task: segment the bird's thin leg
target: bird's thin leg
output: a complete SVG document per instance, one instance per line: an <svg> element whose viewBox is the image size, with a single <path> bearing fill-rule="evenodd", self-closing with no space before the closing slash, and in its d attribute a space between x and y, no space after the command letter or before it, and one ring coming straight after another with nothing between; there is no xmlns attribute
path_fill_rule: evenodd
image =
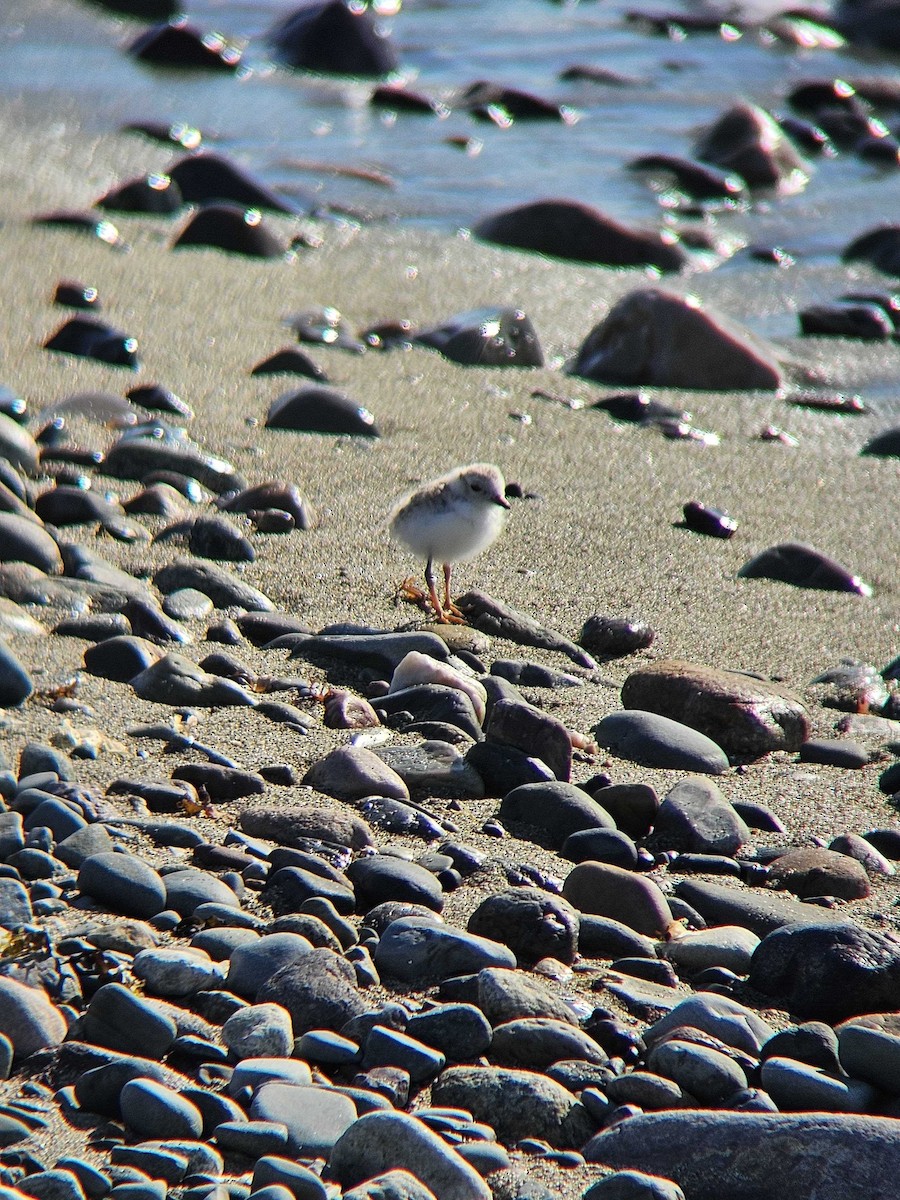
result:
<svg viewBox="0 0 900 1200"><path fill-rule="evenodd" d="M443 564L444 588L444 606L445 614L458 619L462 619L462 613L454 603L451 598L451 582L453 567L452 563L447 562Z"/></svg>
<svg viewBox="0 0 900 1200"><path fill-rule="evenodd" d="M433 557L429 556L425 569L425 578L431 602L438 622L444 622L446 619L445 614L437 593L434 569L434 564Z"/></svg>

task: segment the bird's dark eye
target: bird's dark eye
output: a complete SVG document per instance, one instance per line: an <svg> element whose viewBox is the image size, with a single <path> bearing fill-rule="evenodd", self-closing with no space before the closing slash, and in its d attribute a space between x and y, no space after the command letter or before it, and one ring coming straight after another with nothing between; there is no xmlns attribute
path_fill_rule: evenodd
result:
<svg viewBox="0 0 900 1200"><path fill-rule="evenodd" d="M472 490L476 492L481 492L483 489L481 484L477 482L472 482L470 485Z"/></svg>

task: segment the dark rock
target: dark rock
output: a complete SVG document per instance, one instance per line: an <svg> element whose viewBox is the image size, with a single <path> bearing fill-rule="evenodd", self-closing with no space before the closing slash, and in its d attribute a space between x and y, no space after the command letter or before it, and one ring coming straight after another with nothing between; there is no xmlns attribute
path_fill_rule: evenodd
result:
<svg viewBox="0 0 900 1200"><path fill-rule="evenodd" d="M710 925L735 924L751 930L761 937L783 926L801 924L837 923L845 919L841 913L806 904L757 888L749 890L692 879L683 879L676 883L675 894L696 909Z"/></svg>
<svg viewBox="0 0 900 1200"><path fill-rule="evenodd" d="M551 257L610 266L651 266L663 271L680 271L688 261L687 253L677 240L654 231L630 227L583 203L561 199L546 199L491 214L477 223L472 230L482 240L513 248L528 250Z"/></svg>
<svg viewBox="0 0 900 1200"><path fill-rule="evenodd" d="M717 775L725 773L730 765L723 749L704 734L666 716L635 709L627 709L609 714L592 731L599 745L609 749L622 758L652 766L673 769L680 769Z"/></svg>
<svg viewBox="0 0 900 1200"><path fill-rule="evenodd" d="M172 243L172 249L195 246L217 249L254 258L268 259L281 258L285 253L285 247L269 229L256 209L246 209L237 204L217 203L203 206L192 215Z"/></svg>
<svg viewBox="0 0 900 1200"><path fill-rule="evenodd" d="M410 983L424 984L466 974L471 974L489 966L512 967L516 965L515 956L508 948L495 941L440 924L433 918L409 917L393 921L382 935L374 954L375 964L382 976Z"/></svg>
<svg viewBox="0 0 900 1200"><path fill-rule="evenodd" d="M740 176L750 188L768 188L789 195L801 189L807 182L808 170L802 158L771 116L761 108L742 101L723 114L701 134L694 149L697 158Z"/></svg>
<svg viewBox="0 0 900 1200"><path fill-rule="evenodd" d="M599 805L609 813L618 829L636 839L644 838L654 825L660 802L655 789L648 784L614 784L592 790L591 793Z"/></svg>
<svg viewBox="0 0 900 1200"><path fill-rule="evenodd" d="M643 709L675 718L705 734L732 756L755 758L772 750L795 750L809 735L809 721L807 710L798 697L785 688L763 682L742 673L695 665L677 660L664 659L643 667L629 675L622 687L622 703L625 708Z"/></svg>
<svg viewBox="0 0 900 1200"><path fill-rule="evenodd" d="M696 777L682 780L672 788L663 801L656 818L656 832L662 839L667 848L683 849L700 853L731 855L752 838L749 830L715 784L706 779Z"/></svg>
<svg viewBox="0 0 900 1200"><path fill-rule="evenodd" d="M883 457L900 457L900 426L884 430L866 443L859 452L864 455Z"/></svg>
<svg viewBox="0 0 900 1200"><path fill-rule="evenodd" d="M269 37L278 59L289 66L314 72L365 77L378 77L388 75L398 67L398 60L393 47L367 10L357 12L339 0L326 0L308 4L285 17L271 30Z"/></svg>
<svg viewBox="0 0 900 1200"><path fill-rule="evenodd" d="M833 1023L859 1014L884 1011L894 1008L900 974L900 939L894 934L862 929L846 922L790 926L776 930L765 937L753 955L749 979L750 986L777 999L780 1005L803 1018Z"/></svg>
<svg viewBox="0 0 900 1200"><path fill-rule="evenodd" d="M257 1001L278 1003L290 1013L297 1036L310 1028L339 1030L353 1017L365 1012L366 1006L356 987L356 975L351 965L328 949L316 948L275 972L257 992Z"/></svg>
<svg viewBox="0 0 900 1200"><path fill-rule="evenodd" d="M477 741L482 735L481 726L469 696L457 688L434 683L406 687L378 698L374 703L375 711L384 715L388 722L401 720L400 714L407 713L417 722L441 722L453 725Z"/></svg>
<svg viewBox="0 0 900 1200"><path fill-rule="evenodd" d="M461 365L539 367L544 365L543 353L535 330L529 318L522 310L508 308L492 309L484 308L460 314L434 329L415 335L415 343L436 349L446 358Z"/></svg>
<svg viewBox="0 0 900 1200"><path fill-rule="evenodd" d="M896 276L900 274L900 225L883 225L858 236L843 250L842 257L845 262L864 261L883 273Z"/></svg>
<svg viewBox="0 0 900 1200"><path fill-rule="evenodd" d="M107 192L95 202L95 206L110 211L152 214L162 216L172 215L181 208L183 201L178 185L168 176L163 174L151 174L126 181Z"/></svg>
<svg viewBox="0 0 900 1200"><path fill-rule="evenodd" d="M431 872L416 863L406 861L387 855L375 855L367 858L360 858L349 865L346 873L356 894L358 908L363 912L386 901L398 901L421 905L439 913L444 906L444 896L439 881Z"/></svg>
<svg viewBox="0 0 900 1200"><path fill-rule="evenodd" d="M579 915L572 905L562 898L532 887L516 887L489 896L480 903L469 919L467 927L470 932L483 937L489 937L510 947L521 964L530 964L547 957L554 958L567 964L573 962L578 948Z"/></svg>
<svg viewBox="0 0 900 1200"><path fill-rule="evenodd" d="M56 574L62 571L63 563L59 547L53 537L39 523L11 512L0 512L0 556L4 562L25 562L48 574Z"/></svg>
<svg viewBox="0 0 900 1200"><path fill-rule="evenodd" d="M46 349L92 359L108 364L135 369L139 366L136 339L95 318L84 316L71 318L43 343Z"/></svg>
<svg viewBox="0 0 900 1200"><path fill-rule="evenodd" d="M559 848L571 834L584 829L613 829L615 823L602 806L576 785L555 780L547 783L536 782L517 787L507 793L502 800L499 816L502 821L530 825L541 831L554 848Z"/></svg>
<svg viewBox="0 0 900 1200"><path fill-rule="evenodd" d="M863 340L887 341L893 337L894 326L887 314L876 305L863 303L835 302L812 305L800 310L798 316L801 334L808 336L835 336Z"/></svg>
<svg viewBox="0 0 900 1200"><path fill-rule="evenodd" d="M584 623L578 638L579 644L592 653L607 658L620 657L649 647L655 639L655 633L646 622L637 619L612 617L595 614Z"/></svg>
<svg viewBox="0 0 900 1200"><path fill-rule="evenodd" d="M730 319L700 307L697 302L654 288L635 290L616 303L603 321L587 335L570 369L572 374L607 383L690 388L700 390L752 390L775 391L784 384L782 369L772 348Z"/></svg>
<svg viewBox="0 0 900 1200"><path fill-rule="evenodd" d="M568 1022L545 1017L517 1018L494 1027L490 1056L495 1064L510 1067L519 1067L542 1072L556 1062L574 1059L602 1065L608 1061L607 1055L590 1036Z"/></svg>
<svg viewBox="0 0 900 1200"><path fill-rule="evenodd" d="M488 739L511 745L529 755L538 757L549 766L558 780L568 781L571 773L572 753L572 743L566 726L558 719L530 705L509 700L500 700L492 705L490 716L486 724L485 734Z"/></svg>
<svg viewBox="0 0 900 1200"><path fill-rule="evenodd" d="M326 1167L326 1175L340 1183L343 1195L352 1195L351 1189L386 1172L397 1174L407 1172L442 1200L491 1200L491 1191L475 1170L450 1146L422 1122L405 1113L394 1111L369 1112L358 1119L336 1143ZM368 1193L363 1193L360 1200L364 1200Z"/></svg>
<svg viewBox="0 0 900 1200"><path fill-rule="evenodd" d="M254 365L250 372L252 376L275 374L293 374L303 376L321 383L328 382L327 373L321 368L303 351L296 347L287 347Z"/></svg>
<svg viewBox="0 0 900 1200"><path fill-rule="evenodd" d="M637 848L631 838L626 834L616 829L587 829L575 832L567 838L560 850L561 856L575 863L586 861L597 861L617 866L627 870L635 870L638 862Z"/></svg>
<svg viewBox="0 0 900 1200"><path fill-rule="evenodd" d="M302 432L341 435L353 435L376 438L380 436L374 417L367 409L343 394L322 385L311 384L297 391L284 393L270 405L265 422L267 428Z"/></svg>
<svg viewBox="0 0 900 1200"><path fill-rule="evenodd" d="M781 581L800 587L855 593L867 597L872 595L872 588L848 569L812 546L801 543L787 542L773 546L761 552L742 566L738 573L739 578L766 578Z"/></svg>
<svg viewBox="0 0 900 1200"><path fill-rule="evenodd" d="M854 859L830 850L815 848L802 848L782 854L769 865L769 880L776 886L782 887L803 899L826 895L834 896L847 900L866 898L871 890L867 873L862 865Z"/></svg>
<svg viewBox="0 0 900 1200"><path fill-rule="evenodd" d="M531 1072L495 1067L463 1067L445 1069L431 1090L433 1104L462 1108L472 1113L475 1119L492 1125L500 1141L512 1144L526 1137L540 1138L557 1148L581 1148L593 1132L594 1125L587 1112L571 1093L546 1076Z"/></svg>
<svg viewBox="0 0 900 1200"><path fill-rule="evenodd" d="M23 703L33 694L34 684L29 673L12 650L0 638L0 708L13 708Z"/></svg>
<svg viewBox="0 0 900 1200"><path fill-rule="evenodd" d="M651 880L614 866L593 862L584 862L574 867L567 876L563 886L563 895L579 912L612 918L649 937L659 937L672 921L672 914L665 897L657 885Z"/></svg>
<svg viewBox="0 0 900 1200"><path fill-rule="evenodd" d="M711 536L726 539L732 537L737 529L737 521L725 512L691 500L683 505L684 526L688 529Z"/></svg>
<svg viewBox="0 0 900 1200"><path fill-rule="evenodd" d="M129 54L140 61L159 67L180 68L196 68L208 70L234 72L240 64L240 53L237 48L228 44L217 34L205 33L182 18L167 23L152 26L139 35L126 49Z"/></svg>
<svg viewBox="0 0 900 1200"><path fill-rule="evenodd" d="M849 1193L874 1194L898 1167L900 1152L892 1122L884 1118L816 1113L794 1115L752 1112L684 1112L642 1114L601 1132L585 1148L586 1159L614 1168L632 1167L676 1180L693 1200L716 1200L725 1195L737 1200L780 1200L792 1196L816 1196L817 1200L844 1200ZM767 1147L767 1154L758 1153L762 1143ZM773 1163L777 1165L777 1179L773 1177Z"/></svg>
<svg viewBox="0 0 900 1200"><path fill-rule="evenodd" d="M206 206L216 202L223 202L251 209L261 209L284 214L293 214L298 211L297 206L281 198L273 190L222 155L204 151L181 158L168 169L169 176L177 185L185 201Z"/></svg>
<svg viewBox="0 0 900 1200"><path fill-rule="evenodd" d="M110 448L104 461L104 473L119 479L148 479L153 474L163 471L185 476L217 493L236 490L245 486L245 480L235 472L230 463L207 454L197 445L189 441L162 441L145 436L123 435Z"/></svg>
<svg viewBox="0 0 900 1200"><path fill-rule="evenodd" d="M869 754L858 742L843 738L805 740L799 747L799 760L847 769L859 769L868 765L871 760Z"/></svg>
<svg viewBox="0 0 900 1200"><path fill-rule="evenodd" d="M274 605L265 595L228 571L212 563L188 559L178 559L157 570L153 577L153 584L164 594L186 587L192 587L208 596L218 608L237 607L256 612L268 613L274 611Z"/></svg>
<svg viewBox="0 0 900 1200"><path fill-rule="evenodd" d="M133 854L126 855L112 852L94 855L86 859L81 865L78 876L78 887L81 892L107 906L114 912L145 918L154 916L165 908L166 894L163 880L153 868Z"/></svg>
<svg viewBox="0 0 900 1200"><path fill-rule="evenodd" d="M555 631L542 627L535 620L476 590L472 590L457 598L456 602L469 624L487 634L504 638L522 644L558 651L566 655L579 665L591 670L597 665L586 651Z"/></svg>

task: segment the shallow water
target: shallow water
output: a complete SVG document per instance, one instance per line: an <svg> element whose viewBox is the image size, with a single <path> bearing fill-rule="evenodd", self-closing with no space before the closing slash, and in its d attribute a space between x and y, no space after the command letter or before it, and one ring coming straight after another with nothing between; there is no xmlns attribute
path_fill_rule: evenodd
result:
<svg viewBox="0 0 900 1200"><path fill-rule="evenodd" d="M145 24L114 16L84 0L25 0L0 10L0 91L51 109L56 98L88 133L104 134L132 120L184 120L216 138L213 144L288 194L312 195L315 204L452 231L467 227L487 213L539 197L556 196L586 201L621 219L649 224L671 219L650 187L626 168L632 157L653 151L689 155L696 132L741 96L780 114L788 111L785 96L801 79L897 75L900 61L848 49L800 51L756 33L730 32L659 36L627 18L627 13L659 11L657 0L609 0L560 5L549 0L407 0L395 15L382 18L399 52L403 81L444 102L473 80L487 79L522 88L572 107L573 123L518 121L505 130L453 109L446 117L387 113L369 105L371 83L324 78L278 68L268 59L265 30L292 6L273 0L191 0L187 15L201 30L215 30L244 46L243 70L236 76L147 68L124 51ZM771 337L796 335L796 304L833 295L816 293L815 271L835 267L841 248L859 233L900 214L900 169L885 171L843 154L812 164L809 185L794 196L757 200L750 209L706 218L712 230L737 245L783 246L798 262L787 271L753 262L740 248L716 273L784 274L773 293L792 299L755 314L754 328ZM610 68L635 81L624 86L560 81L560 72L575 63ZM325 167L376 169L377 182L333 175ZM900 407L890 380L882 381L879 398ZM470 152L450 143L450 138L469 140Z"/></svg>

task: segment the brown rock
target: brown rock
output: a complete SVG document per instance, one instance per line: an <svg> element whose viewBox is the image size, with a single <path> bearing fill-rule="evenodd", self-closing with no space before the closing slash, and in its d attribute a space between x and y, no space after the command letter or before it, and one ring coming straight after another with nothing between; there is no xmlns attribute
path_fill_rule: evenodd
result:
<svg viewBox="0 0 900 1200"><path fill-rule="evenodd" d="M864 867L854 858L825 849L806 848L787 852L769 865L769 880L803 899L816 896L833 896L848 900L865 898L870 892L870 882Z"/></svg>
<svg viewBox="0 0 900 1200"><path fill-rule="evenodd" d="M642 709L675 719L709 736L733 758L752 759L774 750L796 750L809 736L808 712L800 699L788 690L741 673L664 658L630 674L621 688L622 707Z"/></svg>
<svg viewBox="0 0 900 1200"><path fill-rule="evenodd" d="M374 839L366 822L356 815L328 806L320 800L317 804L289 806L260 806L248 809L240 814L239 823L242 830L251 836L267 838L283 846L302 847L305 839L316 838L357 849L361 849L374 845Z"/></svg>
<svg viewBox="0 0 900 1200"><path fill-rule="evenodd" d="M312 765L304 777L302 783L336 798L351 801L375 795L405 801L409 801L409 791L400 776L372 751L366 748L349 746L334 750Z"/></svg>
<svg viewBox="0 0 900 1200"><path fill-rule="evenodd" d="M674 295L657 288L643 288L625 295L586 337L570 370L572 374L607 383L714 390L755 390L774 391L781 387L785 379L773 347L725 316L702 308L696 299Z"/></svg>
<svg viewBox="0 0 900 1200"><path fill-rule="evenodd" d="M663 893L653 881L624 869L603 863L589 861L577 865L567 876L563 886L563 896L580 912L610 917L641 933L654 937L662 935L673 919L671 911Z"/></svg>
<svg viewBox="0 0 900 1200"><path fill-rule="evenodd" d="M744 102L736 105L724 113L702 134L695 147L696 156L725 170L737 172L749 186L774 188L784 195L801 190L808 180L808 168L793 145L770 115L757 106Z"/></svg>

